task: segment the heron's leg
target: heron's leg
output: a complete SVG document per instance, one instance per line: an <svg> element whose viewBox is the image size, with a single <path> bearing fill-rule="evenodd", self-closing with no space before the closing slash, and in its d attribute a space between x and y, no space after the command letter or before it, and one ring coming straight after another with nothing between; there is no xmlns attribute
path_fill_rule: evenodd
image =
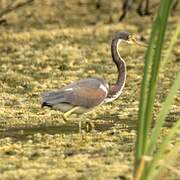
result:
<svg viewBox="0 0 180 180"><path fill-rule="evenodd" d="M83 132L82 131L82 122L83 121L79 120L79 133Z"/></svg>
<svg viewBox="0 0 180 180"><path fill-rule="evenodd" d="M145 15L144 14L143 9L142 11L143 4L143 0L140 0L139 3L138 10L137 8L137 13L141 16Z"/></svg>
<svg viewBox="0 0 180 180"><path fill-rule="evenodd" d="M67 122L67 117L75 111L81 107L78 106L76 106L74 107L68 111L62 114L62 116L65 122L66 120Z"/></svg>
<svg viewBox="0 0 180 180"><path fill-rule="evenodd" d="M132 3L132 0L124 0L122 8L122 12L123 12L121 16L119 18L119 22L121 22L125 17L127 13L131 7Z"/></svg>
<svg viewBox="0 0 180 180"><path fill-rule="evenodd" d="M146 0L145 13L145 15L149 15L150 14L149 9L149 0Z"/></svg>
<svg viewBox="0 0 180 180"><path fill-rule="evenodd" d="M90 121L86 121L86 131L89 132L94 131L94 127L95 127L94 123Z"/></svg>

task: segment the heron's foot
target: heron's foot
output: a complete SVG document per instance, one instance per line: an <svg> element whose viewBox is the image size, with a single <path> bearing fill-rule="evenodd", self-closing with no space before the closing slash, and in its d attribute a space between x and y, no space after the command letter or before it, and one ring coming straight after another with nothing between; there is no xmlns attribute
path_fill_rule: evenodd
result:
<svg viewBox="0 0 180 180"><path fill-rule="evenodd" d="M83 131L82 126L82 120L80 120L79 123L79 133L90 132L95 131L94 127L95 127L94 123L90 122L91 121L86 121L85 124L85 129L86 127L85 131Z"/></svg>
<svg viewBox="0 0 180 180"><path fill-rule="evenodd" d="M144 16L144 13L141 6L140 5L136 11L137 11L137 12L140 16Z"/></svg>
<svg viewBox="0 0 180 180"><path fill-rule="evenodd" d="M147 11L147 9L144 14L145 16L149 16L153 14L151 11Z"/></svg>
<svg viewBox="0 0 180 180"><path fill-rule="evenodd" d="M143 10L138 8L137 11L137 13L141 16L148 16L153 15L151 14L153 13L148 10L143 11Z"/></svg>
<svg viewBox="0 0 180 180"><path fill-rule="evenodd" d="M94 128L95 126L93 122L87 121L86 122L86 132L90 132L96 130Z"/></svg>

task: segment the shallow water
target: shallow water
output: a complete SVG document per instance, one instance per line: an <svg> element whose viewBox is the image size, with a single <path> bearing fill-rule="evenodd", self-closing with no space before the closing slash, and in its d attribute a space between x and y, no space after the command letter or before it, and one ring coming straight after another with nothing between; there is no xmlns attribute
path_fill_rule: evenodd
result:
<svg viewBox="0 0 180 180"><path fill-rule="evenodd" d="M86 115L77 117L73 115L65 124L59 112L45 108L41 108L41 99L40 94L46 91L59 88L75 80L88 77L99 76L104 78L112 85L116 80L116 69L111 59L110 46L111 39L116 32L126 30L132 33L143 37L147 43L151 27L152 18L148 17L141 18L134 12L130 13L125 21L121 23L117 23L119 12L118 0L113 1L112 6L105 3L100 11L96 10L92 2L83 0L74 0L73 2L63 1L62 2L54 1L45 3L39 1L34 4L7 16L9 22L4 26L0 26L0 103L0 179L99 179L131 179L133 170L135 139L136 135L135 131L136 127L140 86L143 70L143 60L146 49L124 44L119 48L122 56L125 60L127 65L127 79L125 87L120 97L114 102L96 108L91 112ZM161 72L160 77L155 108L154 119L159 111L170 87L179 69L180 49L179 41L173 51L171 59ZM162 134L165 135L174 122L179 118L180 108L180 99L178 94L167 118ZM169 20L169 28L167 34L172 34L172 30L176 25L179 19L177 10ZM89 132L85 132L86 128L85 121L90 121L94 123L95 127L95 131ZM113 9L113 22L109 23L109 11L111 7ZM83 132L79 134L79 120L82 120L82 128ZM169 45L170 36L166 37L165 47ZM174 177L177 176L171 172L167 172L166 177L170 175ZM174 167L180 167L178 159Z"/></svg>

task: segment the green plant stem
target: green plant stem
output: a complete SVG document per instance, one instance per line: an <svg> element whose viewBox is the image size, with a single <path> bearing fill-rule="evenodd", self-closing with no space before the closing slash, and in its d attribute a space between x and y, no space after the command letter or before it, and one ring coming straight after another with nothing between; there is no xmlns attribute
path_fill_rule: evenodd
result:
<svg viewBox="0 0 180 180"><path fill-rule="evenodd" d="M145 113L147 98L149 82L148 78L149 80L148 74L150 70L151 64L152 63L151 61L154 49L155 39L157 31L157 28L154 27L157 26L157 21L155 21L153 25L153 28L151 34L150 42L145 58L145 60L144 65L145 63L144 70L144 74L141 87L141 91L138 116L137 133L136 149L136 153L135 155L136 159L135 160L135 166L137 167L139 163L140 159L142 155L144 145L143 142L143 137Z"/></svg>
<svg viewBox="0 0 180 180"><path fill-rule="evenodd" d="M138 167L134 177L134 180L140 180L141 176L142 176L145 165L145 163L149 162L150 160L151 162L151 157L147 156L141 156L141 159Z"/></svg>
<svg viewBox="0 0 180 180"><path fill-rule="evenodd" d="M168 14L169 16L170 9L172 2L171 0L163 2L161 7L160 5L160 8L159 13L157 19L159 23L159 30L157 40L155 54L154 52L153 64L151 70L150 81L150 85L147 102L146 110L145 115L146 113L146 122L144 125L144 132L143 136L144 148L143 147L144 152L142 153L145 153L145 151L147 144L148 134L152 120L153 108L154 103L158 77L159 68L160 66L161 54L164 41L164 37L167 24Z"/></svg>
<svg viewBox="0 0 180 180"><path fill-rule="evenodd" d="M168 17L171 5L172 5L172 0L167 0L165 1L161 0L160 7L157 17L153 25L152 31L151 33L150 44L149 46L145 57L145 61L144 74L141 87L141 91L138 116L137 135L136 145L135 162L135 171L134 171L136 174L140 162L141 156L146 155L145 153L147 145L148 133L149 132L152 119L152 115L156 89L159 69L160 65L160 60L162 48L164 40L165 31ZM145 174L146 173L143 173L143 178ZM149 76L149 74L150 70L151 72ZM146 168L145 166L145 170L146 172Z"/></svg>

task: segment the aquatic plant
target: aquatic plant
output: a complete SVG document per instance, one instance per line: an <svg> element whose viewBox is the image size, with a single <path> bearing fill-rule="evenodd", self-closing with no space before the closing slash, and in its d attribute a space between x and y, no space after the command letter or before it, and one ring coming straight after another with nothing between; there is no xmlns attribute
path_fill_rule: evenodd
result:
<svg viewBox="0 0 180 180"><path fill-rule="evenodd" d="M153 25L148 49L145 58L144 76L143 77L141 89L141 94L139 108L139 112L137 132L136 148L135 159L135 179L154 179L162 168L161 167L162 162L165 157L165 151L167 150L167 146L180 127L180 121L177 121L171 129L166 137L162 141L160 146L157 145L157 142L160 135L161 129L165 121L166 115L168 114L170 107L177 92L180 87L180 73L178 74L172 87L165 101L159 114L158 114L153 130L151 127L153 119L153 107L154 107L156 91L158 83L158 76L161 64L161 58L162 50L164 42L166 28L169 14L172 4L172 0L165 1L161 0L159 10L156 18ZM179 26L178 26L174 36L173 36L165 58L163 64L164 66L168 58L177 39L179 32ZM175 144L173 151L177 151L178 144Z"/></svg>

